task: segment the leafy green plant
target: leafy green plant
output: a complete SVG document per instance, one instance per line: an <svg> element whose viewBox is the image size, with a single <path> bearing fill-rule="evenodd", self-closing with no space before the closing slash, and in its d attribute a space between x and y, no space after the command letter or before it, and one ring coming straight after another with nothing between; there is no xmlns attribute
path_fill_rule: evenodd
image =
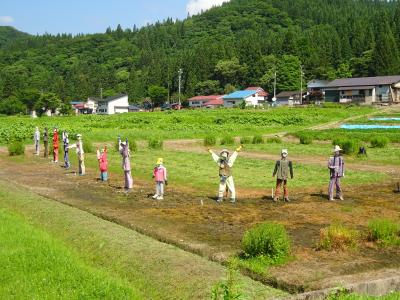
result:
<svg viewBox="0 0 400 300"><path fill-rule="evenodd" d="M223 136L225 137L221 138L220 143L222 145L233 145L234 143L234 138L231 136Z"/></svg>
<svg viewBox="0 0 400 300"><path fill-rule="evenodd" d="M400 245L400 224L388 219L380 218L371 220L368 224L369 232L369 239L378 243L384 246L389 246Z"/></svg>
<svg viewBox="0 0 400 300"><path fill-rule="evenodd" d="M262 136L260 135L256 135L253 137L252 144L263 144L264 142L264 140Z"/></svg>
<svg viewBox="0 0 400 300"><path fill-rule="evenodd" d="M387 137L383 136L381 137L375 137L371 139L370 144L371 142L371 147L378 148L386 148L389 142L389 139Z"/></svg>
<svg viewBox="0 0 400 300"><path fill-rule="evenodd" d="M164 148L163 147L163 140L155 138L148 140L148 147L151 149L156 149L156 150Z"/></svg>
<svg viewBox="0 0 400 300"><path fill-rule="evenodd" d="M351 248L353 249L356 248L359 237L359 233L358 231L347 228L340 224L333 224L328 227L324 228L320 230L320 235L319 242L317 248L321 250L325 250L329 251L334 250L345 250Z"/></svg>
<svg viewBox="0 0 400 300"><path fill-rule="evenodd" d="M242 299L243 296L240 290L240 283L238 277L239 273L238 268L238 264L233 260L229 262L228 270L227 279L219 282L214 285L212 289L212 300L229 300Z"/></svg>
<svg viewBox="0 0 400 300"><path fill-rule="evenodd" d="M291 247L291 243L287 233L283 225L274 223L267 222L259 224L245 232L242 241L242 245L246 256L250 257L265 256L273 260L278 260L285 257L289 256L290 251Z"/></svg>
<svg viewBox="0 0 400 300"><path fill-rule="evenodd" d="M204 146L212 146L216 145L216 140L215 136L213 136L209 135L205 137L204 140Z"/></svg>
<svg viewBox="0 0 400 300"><path fill-rule="evenodd" d="M16 156L23 155L25 152L25 147L23 143L19 141L13 141L15 142L11 142L8 146L8 150L9 156Z"/></svg>
<svg viewBox="0 0 400 300"><path fill-rule="evenodd" d="M244 145L245 144L251 144L252 142L252 138L250 137L241 137L240 140L240 144Z"/></svg>
<svg viewBox="0 0 400 300"><path fill-rule="evenodd" d="M271 137L267 139L267 143L273 143L280 144L282 143L282 139L281 138L276 136L277 137Z"/></svg>

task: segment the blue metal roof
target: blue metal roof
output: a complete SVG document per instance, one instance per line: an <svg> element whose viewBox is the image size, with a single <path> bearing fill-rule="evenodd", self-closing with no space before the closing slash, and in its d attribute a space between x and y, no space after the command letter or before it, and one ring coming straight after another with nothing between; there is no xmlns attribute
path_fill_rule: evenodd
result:
<svg viewBox="0 0 400 300"><path fill-rule="evenodd" d="M224 101L226 99L244 99L256 93L258 91L252 90L244 90L242 91L236 91L223 97Z"/></svg>

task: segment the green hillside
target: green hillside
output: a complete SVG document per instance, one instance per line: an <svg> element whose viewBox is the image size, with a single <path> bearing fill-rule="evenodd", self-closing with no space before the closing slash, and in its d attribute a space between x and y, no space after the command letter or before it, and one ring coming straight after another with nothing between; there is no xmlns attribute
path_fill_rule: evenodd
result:
<svg viewBox="0 0 400 300"><path fill-rule="evenodd" d="M21 32L10 26L0 26L0 47L2 47L13 41L18 40L16 39L28 37L28 34Z"/></svg>
<svg viewBox="0 0 400 300"><path fill-rule="evenodd" d="M165 87L174 101L177 97L177 73L179 68L183 68L183 95L223 93L249 85L259 85L270 90L274 71L278 73L278 90L299 89L300 65L304 66L306 79L400 74L400 23L397 19L400 14L400 1L359 0L233 0L228 3L182 21L170 19L141 28L108 28L104 34L97 34L73 36L68 34L58 35L29 36L9 42L0 50L0 113L14 113L25 110L26 106L31 107L38 101L40 91L46 93L53 92L64 102L99 95L101 87L105 96L120 93L128 93L132 102L138 102L149 95L149 86Z"/></svg>

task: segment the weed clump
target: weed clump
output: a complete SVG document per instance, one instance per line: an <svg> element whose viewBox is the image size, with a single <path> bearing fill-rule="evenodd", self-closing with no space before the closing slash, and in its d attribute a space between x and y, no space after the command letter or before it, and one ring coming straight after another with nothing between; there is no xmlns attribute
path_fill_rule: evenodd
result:
<svg viewBox="0 0 400 300"><path fill-rule="evenodd" d="M384 246L393 246L400 245L400 223L396 223L388 219L374 219L370 221L368 225L369 231L369 239L380 244Z"/></svg>
<svg viewBox="0 0 400 300"><path fill-rule="evenodd" d="M215 146L216 144L216 139L215 137L210 135L211 136L206 136L204 139L204 146Z"/></svg>
<svg viewBox="0 0 400 300"><path fill-rule="evenodd" d="M152 149L158 150L163 148L163 140L159 139L155 139L157 138L153 139L150 139L148 142L148 146L151 150Z"/></svg>
<svg viewBox="0 0 400 300"><path fill-rule="evenodd" d="M353 154L358 152L360 145L360 141L356 139L334 139L332 144L334 145L338 145L343 149L343 153L349 155Z"/></svg>
<svg viewBox="0 0 400 300"><path fill-rule="evenodd" d="M387 137L383 136L381 137L375 137L370 140L371 146L371 147L378 148L386 148L389 142L389 139Z"/></svg>
<svg viewBox="0 0 400 300"><path fill-rule="evenodd" d="M240 144L251 144L252 142L252 141L251 137L241 137L240 140Z"/></svg>
<svg viewBox="0 0 400 300"><path fill-rule="evenodd" d="M94 149L93 142L89 139L86 138L82 140L83 145L83 149L85 153L94 153L95 150Z"/></svg>
<svg viewBox="0 0 400 300"><path fill-rule="evenodd" d="M262 136L261 135L257 135L253 137L252 144L263 144L264 142L264 140Z"/></svg>
<svg viewBox="0 0 400 300"><path fill-rule="evenodd" d="M307 145L308 145L313 143L313 139L311 135L304 134L300 134L299 136L300 144Z"/></svg>
<svg viewBox="0 0 400 300"><path fill-rule="evenodd" d="M250 257L264 256L270 259L275 261L283 259L289 256L290 251L291 247L291 243L287 233L283 225L274 223L262 223L252 228L245 232L242 242L242 245L246 256L252 258Z"/></svg>
<svg viewBox="0 0 400 300"><path fill-rule="evenodd" d="M351 248L353 249L356 248L359 237L359 233L358 231L347 228L340 224L333 224L328 227L324 228L320 230L320 238L317 249L321 250L325 250L329 251L336 250L345 250Z"/></svg>
<svg viewBox="0 0 400 300"><path fill-rule="evenodd" d="M267 139L267 143L273 143L280 144L282 143L282 139L281 138L276 136L277 137L272 137Z"/></svg>
<svg viewBox="0 0 400 300"><path fill-rule="evenodd" d="M8 150L9 156L16 156L23 155L25 152L25 147L23 143L19 141L12 141L8 146Z"/></svg>
<svg viewBox="0 0 400 300"><path fill-rule="evenodd" d="M234 138L230 136L226 136L222 138L221 137L220 144L223 145L233 145L234 143Z"/></svg>

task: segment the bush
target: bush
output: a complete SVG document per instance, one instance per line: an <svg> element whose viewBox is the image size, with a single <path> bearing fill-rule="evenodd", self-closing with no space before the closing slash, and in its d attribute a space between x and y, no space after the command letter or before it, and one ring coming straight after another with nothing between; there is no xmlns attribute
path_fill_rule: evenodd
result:
<svg viewBox="0 0 400 300"><path fill-rule="evenodd" d="M389 142L389 139L386 137L375 137L371 139L370 144L371 142L371 147L378 148L386 148Z"/></svg>
<svg viewBox="0 0 400 300"><path fill-rule="evenodd" d="M288 256L290 252L291 244L287 233L283 225L278 224L274 223L262 223L252 228L245 232L242 242L243 248L246 255L250 257L265 256L269 258L274 260L278 260L284 258Z"/></svg>
<svg viewBox="0 0 400 300"><path fill-rule="evenodd" d="M148 147L151 149L162 149L163 147L163 140L159 139L150 139L148 142Z"/></svg>
<svg viewBox="0 0 400 300"><path fill-rule="evenodd" d="M252 144L263 144L264 142L264 140L262 136L261 135L257 135L253 137Z"/></svg>
<svg viewBox="0 0 400 300"><path fill-rule="evenodd" d="M313 139L311 135L303 134L301 134L300 136L299 134L300 144L308 145L313 143Z"/></svg>
<svg viewBox="0 0 400 300"><path fill-rule="evenodd" d="M252 141L251 137L241 137L240 140L240 144L244 145L245 144L251 144L252 142Z"/></svg>
<svg viewBox="0 0 400 300"><path fill-rule="evenodd" d="M333 145L338 145L343 149L343 153L346 154L350 155L356 153L358 153L360 145L360 141L356 139L334 139L333 141Z"/></svg>
<svg viewBox="0 0 400 300"><path fill-rule="evenodd" d="M84 152L87 153L94 153L95 151L95 147L94 149L93 143L90 139L84 138L86 139L82 139L83 147Z"/></svg>
<svg viewBox="0 0 400 300"><path fill-rule="evenodd" d="M204 146L212 146L216 145L216 138L213 136L206 136L204 139Z"/></svg>
<svg viewBox="0 0 400 300"><path fill-rule="evenodd" d="M23 155L25 152L25 147L23 143L19 141L14 141L8 145L8 151L10 156L16 156Z"/></svg>
<svg viewBox="0 0 400 300"><path fill-rule="evenodd" d="M328 227L324 228L320 230L320 238L318 246L318 249L329 250L327 251L336 250L345 250L349 248L356 248L358 239L359 239L359 235L358 231L349 229L340 224L333 224Z"/></svg>
<svg viewBox="0 0 400 300"><path fill-rule="evenodd" d="M282 139L279 137L272 137L267 139L267 143L273 143L280 144L282 143Z"/></svg>
<svg viewBox="0 0 400 300"><path fill-rule="evenodd" d="M370 240L377 242L385 246L400 245L400 223L396 223L388 219L374 219L369 222L368 226L369 230L369 236Z"/></svg>
<svg viewBox="0 0 400 300"><path fill-rule="evenodd" d="M226 136L222 138L221 137L220 144L223 145L233 145L234 143L234 138L230 136Z"/></svg>

